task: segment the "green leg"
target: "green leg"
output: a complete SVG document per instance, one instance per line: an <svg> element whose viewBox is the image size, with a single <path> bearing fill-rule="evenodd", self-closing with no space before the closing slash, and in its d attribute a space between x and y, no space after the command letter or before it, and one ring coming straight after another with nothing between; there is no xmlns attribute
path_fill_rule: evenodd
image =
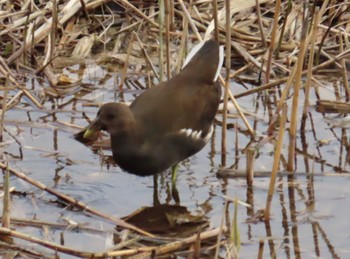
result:
<svg viewBox="0 0 350 259"><path fill-rule="evenodd" d="M172 196L177 206L178 205L180 204L180 200L178 191L176 185L176 175L178 167L178 164L177 164L173 166L172 167L172 174L171 178L172 184L171 183L172 189L171 187L172 191Z"/></svg>
<svg viewBox="0 0 350 259"><path fill-rule="evenodd" d="M177 164L173 166L172 167L172 178L171 176L172 181L172 185L173 187L176 183L176 175L178 167L178 164Z"/></svg>

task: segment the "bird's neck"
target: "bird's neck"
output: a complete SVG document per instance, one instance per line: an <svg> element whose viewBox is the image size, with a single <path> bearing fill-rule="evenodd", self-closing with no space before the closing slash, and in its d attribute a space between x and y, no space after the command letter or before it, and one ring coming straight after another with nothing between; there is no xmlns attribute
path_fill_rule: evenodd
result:
<svg viewBox="0 0 350 259"><path fill-rule="evenodd" d="M128 123L125 123L118 128L118 131L110 133L111 137L111 144L113 149L113 153L120 154L121 152L124 153L134 152L136 151L132 149L138 149L142 144L144 140L144 136L142 128L137 124L135 120L131 121L128 121Z"/></svg>

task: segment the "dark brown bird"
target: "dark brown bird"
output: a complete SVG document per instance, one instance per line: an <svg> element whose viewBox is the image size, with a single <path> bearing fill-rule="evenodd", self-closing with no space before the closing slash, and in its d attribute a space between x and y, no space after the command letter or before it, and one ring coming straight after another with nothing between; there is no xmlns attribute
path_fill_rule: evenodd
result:
<svg viewBox="0 0 350 259"><path fill-rule="evenodd" d="M130 106L117 103L106 103L99 110L96 117L84 134L84 138L99 130L107 131L110 135L113 156L118 165L127 172L142 176L157 174L163 171L200 151L210 139L213 129L212 124L217 111L221 96L221 89L217 79L222 63L222 53L217 42L212 39L203 43L201 47L185 66L181 72L166 82L161 83L147 90L136 98Z"/></svg>

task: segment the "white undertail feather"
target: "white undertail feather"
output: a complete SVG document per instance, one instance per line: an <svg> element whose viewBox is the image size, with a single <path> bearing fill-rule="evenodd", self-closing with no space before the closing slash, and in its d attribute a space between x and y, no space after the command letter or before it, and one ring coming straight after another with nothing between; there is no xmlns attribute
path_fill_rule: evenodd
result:
<svg viewBox="0 0 350 259"><path fill-rule="evenodd" d="M219 49L219 61L216 73L213 81L216 82L220 74L222 66L223 66L224 54L224 46L220 46Z"/></svg>
<svg viewBox="0 0 350 259"><path fill-rule="evenodd" d="M203 45L204 45L205 41L203 41L199 43L193 47L187 56L182 67L182 69L186 66L193 57L200 49Z"/></svg>

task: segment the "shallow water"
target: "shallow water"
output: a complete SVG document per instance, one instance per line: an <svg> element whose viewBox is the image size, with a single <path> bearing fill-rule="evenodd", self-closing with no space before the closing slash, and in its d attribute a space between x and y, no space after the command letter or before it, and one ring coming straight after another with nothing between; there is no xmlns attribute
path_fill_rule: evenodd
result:
<svg viewBox="0 0 350 259"><path fill-rule="evenodd" d="M311 105L309 112L312 117L312 123L308 119L306 128L307 160L301 151L296 155L296 174L293 180L284 175L277 178L277 190L273 198L270 226L262 222L246 223L256 211L265 207L269 178L263 177L255 179L252 192L249 193L245 178L224 178L216 176L221 164L221 127L217 126L213 139L202 151L181 164L178 170L177 186L180 196L180 204L188 209L194 215L206 215L209 220L210 228L219 227L224 213L225 196L247 201L247 194L253 195L253 209L239 207L238 216L242 245L239 253L242 258L257 258L260 240L264 242L263 251L264 259L275 255L279 258L299 257L304 258L350 258L350 228L349 221L350 187L349 167L346 163L346 149L341 143L342 138L347 138L347 129L332 128L341 118L334 115L323 115L315 112ZM114 84L119 81L116 75L111 75L96 65L88 65L82 72L77 65L65 71L70 78L80 78L84 84L98 85L98 89L77 99L72 93L63 98L46 101L44 111L38 110L23 99L21 104L7 112L5 118L6 131L4 136L6 144L2 147L11 168L21 171L33 179L87 204L91 207L106 214L121 217L125 216L143 207L153 205L153 177L140 177L129 174L114 166L109 167L101 162L101 157L86 146L74 140L73 135L79 130L61 123L70 123L84 127L88 124L82 113L93 119L98 108L82 106L88 102L131 101L141 91L129 89L121 97ZM85 251L99 252L111 247L113 243L112 233L114 225L95 216L88 215L78 210L67 209L64 204L56 203L56 198L11 175L11 186L15 186L18 193L12 195L11 216L16 218L35 219L56 223L64 222L70 220L92 228L104 230L103 234L61 230L46 231L40 228L16 226L16 230L50 241L59 243L64 241L66 246ZM249 121L259 135L263 138L268 126L268 112L262 102L262 98L253 95L238 99L239 105L256 116L248 116ZM250 141L248 137L232 129L228 131L227 147L227 165L235 164L235 169L242 170L246 168L245 154L241 152ZM254 165L255 171L271 171L273 161L274 147L270 142L257 149L258 154ZM167 172L159 180L159 201L166 204L167 198L166 191L171 179ZM44 87L34 78L29 78L28 85L39 92ZM326 84L321 88L321 93L330 98L333 87ZM284 144L283 157L287 159L288 135L286 132ZM232 83L231 89L235 93L244 91L243 87ZM298 133L297 148L303 150L300 135ZM237 123L244 128L243 122L239 119L232 119L231 123ZM238 158L235 152L236 134L238 134ZM227 215L232 218L233 206L230 206ZM304 100L301 95L299 118ZM343 175L334 174L335 170L345 172ZM313 179L305 173L314 171ZM103 150L102 154L111 155L111 151ZM61 258L68 258L71 256L60 254ZM42 248L35 248L39 251L49 251ZM220 254L225 257L224 248ZM311 91L312 100L316 99Z"/></svg>

